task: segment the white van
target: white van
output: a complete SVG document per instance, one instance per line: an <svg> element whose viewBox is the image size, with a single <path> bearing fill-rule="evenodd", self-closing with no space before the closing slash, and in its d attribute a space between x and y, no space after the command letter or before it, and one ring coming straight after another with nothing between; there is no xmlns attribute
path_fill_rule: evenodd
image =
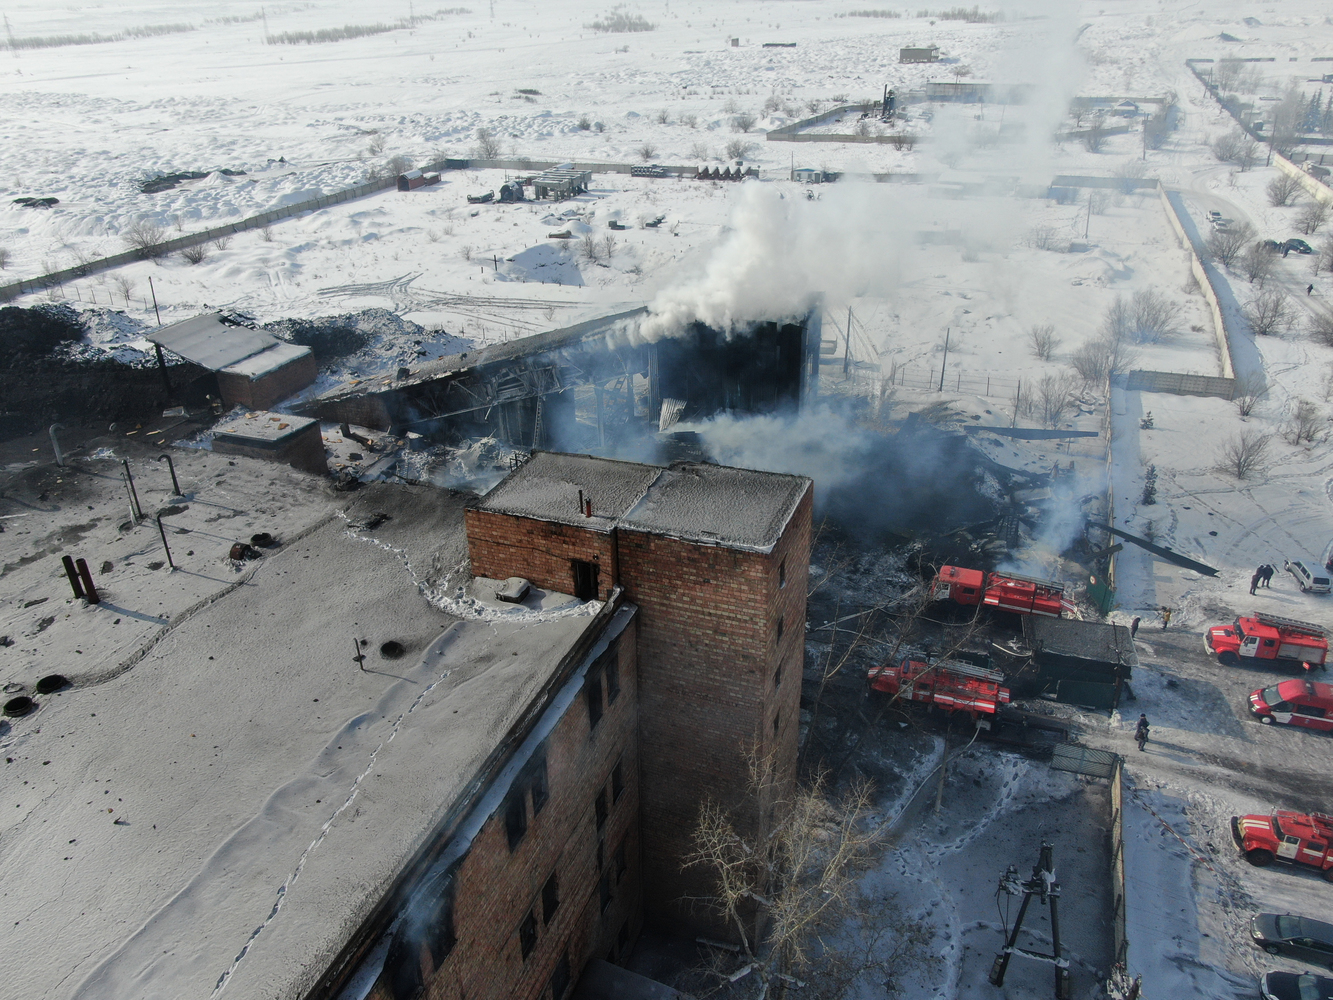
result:
<svg viewBox="0 0 1333 1000"><path fill-rule="evenodd" d="M1322 567L1315 569L1310 568L1317 565L1307 561L1297 560L1292 561L1284 560L1284 570L1289 571L1302 591L1321 594L1328 594L1333 588L1330 583L1330 579Z"/></svg>

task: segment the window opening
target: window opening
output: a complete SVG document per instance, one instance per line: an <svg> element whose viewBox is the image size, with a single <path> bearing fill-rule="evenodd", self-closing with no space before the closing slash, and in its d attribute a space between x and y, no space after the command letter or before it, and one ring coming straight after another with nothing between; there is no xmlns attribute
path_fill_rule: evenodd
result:
<svg viewBox="0 0 1333 1000"><path fill-rule="evenodd" d="M542 753L539 757L533 758L528 767L528 783L531 790L534 818L539 814L549 798L549 790L546 755Z"/></svg>
<svg viewBox="0 0 1333 1000"><path fill-rule="evenodd" d="M778 640L781 640L784 632L784 617L780 616L777 623L776 635Z"/></svg>
<svg viewBox="0 0 1333 1000"><path fill-rule="evenodd" d="M560 959L552 976L550 982L553 1000L563 1000L570 983L570 964L567 951Z"/></svg>
<svg viewBox="0 0 1333 1000"><path fill-rule="evenodd" d="M614 647L605 661L605 671L608 705L614 703L620 691L620 686L618 674L618 655Z"/></svg>
<svg viewBox="0 0 1333 1000"><path fill-rule="evenodd" d="M625 839L622 839L615 852L614 857L616 876L617 883L623 877L627 869L627 856Z"/></svg>
<svg viewBox="0 0 1333 1000"><path fill-rule="evenodd" d="M780 712L775 714L772 725L773 729L773 735L776 737L778 733L780 721Z"/></svg>
<svg viewBox="0 0 1333 1000"><path fill-rule="evenodd" d="M601 877L599 882L600 904L600 910L604 913L608 908L610 904L612 896L611 887L611 872L607 871Z"/></svg>
<svg viewBox="0 0 1333 1000"><path fill-rule="evenodd" d="M596 824L598 830L601 830L605 825L609 812L607 798L605 788L598 792L595 802Z"/></svg>
<svg viewBox="0 0 1333 1000"><path fill-rule="evenodd" d="M537 936L537 923L535 915L530 909L519 927L519 934L522 957L526 959L536 946Z"/></svg>
<svg viewBox="0 0 1333 1000"><path fill-rule="evenodd" d="M521 841L527 829L527 816L525 788L520 786L510 790L505 803L504 820L509 849L513 851Z"/></svg>
<svg viewBox="0 0 1333 1000"><path fill-rule="evenodd" d="M589 714L590 730L595 729L603 714L602 688L600 676L590 671L585 681L584 691Z"/></svg>
<svg viewBox="0 0 1333 1000"><path fill-rule="evenodd" d="M780 664L775 670L773 681L773 685L775 689L780 688L782 677L782 668Z"/></svg>
<svg viewBox="0 0 1333 1000"><path fill-rule="evenodd" d="M573 595L580 600L595 600L598 596L598 585L599 567L597 563L583 560L571 560L571 567L573 579Z"/></svg>
<svg viewBox="0 0 1333 1000"><path fill-rule="evenodd" d="M617 760L612 771L612 798L613 802L618 802L622 796L625 789L622 760Z"/></svg>
<svg viewBox="0 0 1333 1000"><path fill-rule="evenodd" d="M781 561L779 568L779 589L785 588L787 580L786 581L785 559Z"/></svg>
<svg viewBox="0 0 1333 1000"><path fill-rule="evenodd" d="M556 872L552 872L544 884L542 892L542 900L543 922L549 925L559 905L558 880Z"/></svg>

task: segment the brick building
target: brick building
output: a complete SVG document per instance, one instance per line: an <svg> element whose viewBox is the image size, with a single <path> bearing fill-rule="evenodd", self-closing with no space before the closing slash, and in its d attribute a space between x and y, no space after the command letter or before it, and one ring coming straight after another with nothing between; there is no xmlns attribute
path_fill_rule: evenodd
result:
<svg viewBox="0 0 1333 1000"><path fill-rule="evenodd" d="M617 587L638 607L639 731L645 901L650 919L667 927L707 926L707 918L684 901L709 891L703 873L682 872L679 859L688 851L701 800L706 797L732 803L745 800L747 753L771 754L781 776L790 777L795 765L812 505L812 483L805 478L698 464L677 464L668 469L583 456L539 453L465 513L473 574L491 578L523 577L544 588L602 599Z"/></svg>

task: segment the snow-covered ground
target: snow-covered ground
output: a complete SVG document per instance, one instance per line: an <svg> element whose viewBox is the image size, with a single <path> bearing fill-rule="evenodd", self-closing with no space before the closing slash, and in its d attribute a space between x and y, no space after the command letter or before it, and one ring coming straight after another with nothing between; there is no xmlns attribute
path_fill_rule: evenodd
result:
<svg viewBox="0 0 1333 1000"><path fill-rule="evenodd" d="M596 174L588 194L560 204L469 205L464 196L499 188L504 171L448 172L439 187L375 195L238 236L200 262L144 262L67 284L49 295L95 311L88 346L132 358L154 320L154 292L165 322L222 307L268 322L379 310L371 350L324 371L318 389L458 349L559 327L632 303L653 302L661 315L742 318L825 295L827 338L853 313L849 392L876 393L885 375L938 373L949 336L946 376L1003 379L1003 392L897 390L896 414L945 397L984 422L1009 423L1008 382L1066 373L1069 353L1094 335L1114 298L1154 288L1181 305L1176 336L1143 349L1142 367L1213 375L1220 371L1206 312L1155 194L1060 206L1039 197L1054 174L1111 174L1135 161L1179 195L1198 229L1213 209L1279 240L1293 235L1293 209L1268 207L1264 193L1272 168L1239 173L1213 159L1207 143L1234 127L1183 66L1185 57L1274 58L1268 76L1321 77L1333 48L1333 4L1164 3L1006 5L1008 20L984 25L929 17L847 18L859 3L752 0L730 4L644 2L626 9L658 25L651 33L603 34L586 27L613 5L500 0L367 37L316 45L264 45L264 36L410 16L338 1L256 8L247 2L124 4L61 8L20 0L5 9L15 38L191 23L196 30L101 43L0 53L0 236L5 282L123 249L126 230L139 219L187 232L355 185L396 155L418 161L475 154L478 128L491 130L505 156L724 165L731 141L764 178L741 185ZM1128 546L1119 559L1119 619L1172 607L1172 637L1255 607L1333 625L1331 599L1301 595L1285 576L1254 600L1242 590L1255 565L1320 552L1333 536L1328 439L1291 446L1277 435L1302 398L1328 418L1333 349L1310 341L1304 327L1333 297L1333 278L1292 254L1269 283L1290 293L1299 319L1286 334L1237 342L1271 387L1249 418L1224 400L1116 392L1110 401L1114 448L1110 473L1119 523L1220 569L1216 579L1177 569ZM1130 950L1153 996L1244 994L1267 960L1245 940L1243 922L1256 906L1320 911L1319 884L1284 872L1252 872L1233 856L1224 826L1232 812L1333 800L1319 737L1252 727L1239 698L1263 681L1204 661L1195 633L1159 657L1148 652L1136 688L1162 738L1132 763L1130 873L1150 890L1135 894ZM938 108L918 146L765 143L761 134L842 99L876 100L886 82L903 91L967 67L971 79L1036 86L1031 106ZM1142 150L1138 133L1110 137L1101 152L1048 142L1073 94L1149 96L1177 92L1183 119L1162 150ZM1030 825L1017 824L1003 843L952 851L954 832L924 831L930 865L964 864L989 886L998 857L1028 865ZM1221 441L1245 429L1274 434L1265 471L1242 484L1213 469ZM804 188L785 179L791 166L928 176L924 183ZM1074 792L1027 771L1010 775L1016 812ZM992 996L982 958L954 965L958 995ZM1027 331L1049 322L1062 342L1049 363L1031 357ZM208 176L153 195L135 183L156 172L197 171ZM1233 319L1255 292L1243 278L1228 274L1218 292ZM1075 453L1087 492L1101 488L1101 441ZM940 44L943 65L900 66L897 46ZM1128 744L1118 720L1087 719L1089 741ZM993 917L956 906L964 947ZM1036 466L1057 454L1017 446L1003 461ZM1159 471L1157 504L1139 504L1147 465ZM15 197L59 197L54 210L18 207ZM1091 398L1076 426L1099 428L1103 414ZM1087 249L1038 250L1035 232ZM749 114L755 131L734 133L735 116ZM938 889L919 884L923 908ZM587 235L599 261L579 252Z"/></svg>

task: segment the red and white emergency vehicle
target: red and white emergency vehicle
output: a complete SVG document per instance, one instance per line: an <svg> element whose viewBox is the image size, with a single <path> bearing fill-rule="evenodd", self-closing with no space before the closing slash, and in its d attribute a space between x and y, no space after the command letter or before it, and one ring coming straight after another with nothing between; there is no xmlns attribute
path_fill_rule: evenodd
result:
<svg viewBox="0 0 1333 1000"><path fill-rule="evenodd" d="M1010 573L986 572L947 565L940 568L932 590L932 600L947 599L966 606L982 605L1008 612L1058 617L1073 610L1073 603L1064 597L1064 584Z"/></svg>
<svg viewBox="0 0 1333 1000"><path fill-rule="evenodd" d="M1233 625L1211 627L1205 635L1205 648L1216 654L1220 663L1235 666L1242 659L1266 660L1290 664L1305 663L1311 666L1324 665L1328 651L1326 630L1314 624L1261 613L1238 617Z"/></svg>
<svg viewBox="0 0 1333 1000"><path fill-rule="evenodd" d="M1254 815L1231 817L1232 838L1251 864L1262 867L1277 861L1311 867L1321 871L1325 879L1333 882L1333 852L1329 847L1333 842L1333 816L1320 813L1306 814L1279 810L1270 816Z"/></svg>
<svg viewBox="0 0 1333 1000"><path fill-rule="evenodd" d="M1333 731L1333 685L1314 682L1304 678L1285 680L1276 685L1253 692L1249 697L1251 712L1264 724L1281 723L1326 732Z"/></svg>
<svg viewBox="0 0 1333 1000"><path fill-rule="evenodd" d="M871 690L890 695L899 695L905 700L935 705L949 712L964 711L975 719L981 716L995 716L1001 705L1010 703L1010 690L1000 684L1005 676L1000 672L956 661L942 660L933 664L905 658L897 668L886 664L869 669L868 677Z"/></svg>

